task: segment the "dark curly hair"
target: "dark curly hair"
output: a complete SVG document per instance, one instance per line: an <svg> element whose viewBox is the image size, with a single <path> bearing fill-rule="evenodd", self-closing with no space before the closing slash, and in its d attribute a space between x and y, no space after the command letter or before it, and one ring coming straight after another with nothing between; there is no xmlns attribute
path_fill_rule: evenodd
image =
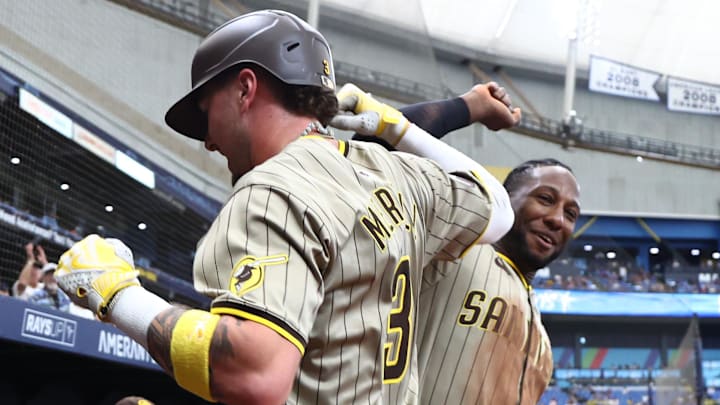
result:
<svg viewBox="0 0 720 405"><path fill-rule="evenodd" d="M529 173L531 169L538 167L552 166L556 166L564 168L574 174L570 167L555 159L551 158L544 158L546 159L529 160L515 167L507 176L503 184L508 193L511 194L521 185Z"/></svg>
<svg viewBox="0 0 720 405"><path fill-rule="evenodd" d="M323 126L327 126L332 118L338 113L338 101L334 92L326 89L315 86L310 86L288 85L281 82L278 87L279 100L287 110L301 115L314 116Z"/></svg>
<svg viewBox="0 0 720 405"><path fill-rule="evenodd" d="M338 112L338 102L334 91L316 86L304 85L293 85L285 83L262 67L251 63L244 63L229 68L212 80L212 86L221 87L235 76L241 69L250 68L267 83L276 99L286 110L299 115L314 117L324 126L328 125L330 121Z"/></svg>

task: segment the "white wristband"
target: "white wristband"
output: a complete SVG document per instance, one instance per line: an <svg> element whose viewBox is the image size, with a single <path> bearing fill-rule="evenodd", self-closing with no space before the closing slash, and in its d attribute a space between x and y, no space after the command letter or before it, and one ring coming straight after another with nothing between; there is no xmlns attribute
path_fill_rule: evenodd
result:
<svg viewBox="0 0 720 405"><path fill-rule="evenodd" d="M431 159L438 163L442 169L450 173L465 171L470 171L474 172L486 189L490 196L492 207L491 217L486 229L478 243L492 243L500 239L512 226L514 219L514 213L507 192L500 181L487 171L483 166L454 148L431 135L415 125L411 124L405 134L395 146L398 150Z"/></svg>
<svg viewBox="0 0 720 405"><path fill-rule="evenodd" d="M154 318L163 311L171 307L170 304L158 296L139 286L131 286L120 291L113 299L112 306L108 315L109 321L130 337L139 343L147 349L147 332Z"/></svg>

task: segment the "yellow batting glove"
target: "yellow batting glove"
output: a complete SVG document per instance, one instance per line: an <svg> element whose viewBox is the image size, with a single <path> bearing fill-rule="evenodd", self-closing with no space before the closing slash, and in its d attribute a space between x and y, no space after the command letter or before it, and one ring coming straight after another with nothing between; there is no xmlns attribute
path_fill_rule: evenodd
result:
<svg viewBox="0 0 720 405"><path fill-rule="evenodd" d="M400 111L388 105L375 100L370 94L363 91L353 84L348 82L337 94L340 113L332 119L330 125L336 128L353 131L363 135L372 135L377 136L395 147L407 130L410 124Z"/></svg>
<svg viewBox="0 0 720 405"><path fill-rule="evenodd" d="M132 253L128 247L118 239L104 239L97 235L90 235L77 243L62 255L59 261L55 276L60 287L75 303L96 313L101 319L105 318L112 307L112 299L122 290L130 286L141 286L138 278L139 272L135 270Z"/></svg>

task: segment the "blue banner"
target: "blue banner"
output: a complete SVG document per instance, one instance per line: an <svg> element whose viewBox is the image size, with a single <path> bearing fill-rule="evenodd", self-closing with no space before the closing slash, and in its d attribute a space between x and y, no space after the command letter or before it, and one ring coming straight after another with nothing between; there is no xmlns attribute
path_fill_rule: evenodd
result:
<svg viewBox="0 0 720 405"><path fill-rule="evenodd" d="M144 347L111 325L79 317L42 306L35 305L10 297L0 296L0 311L3 315L0 319L0 339L13 341L77 354L155 370L161 370Z"/></svg>
<svg viewBox="0 0 720 405"><path fill-rule="evenodd" d="M646 316L669 317L690 317L694 314L706 318L710 317L715 318L720 317L720 294L681 294L657 293L602 292L553 290L535 289L537 307L542 314L578 315L595 316Z"/></svg>

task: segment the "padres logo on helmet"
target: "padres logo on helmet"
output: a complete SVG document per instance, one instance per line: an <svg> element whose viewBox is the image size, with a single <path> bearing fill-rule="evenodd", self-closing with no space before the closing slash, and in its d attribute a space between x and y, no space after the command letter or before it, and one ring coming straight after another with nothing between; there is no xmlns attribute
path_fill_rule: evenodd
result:
<svg viewBox="0 0 720 405"><path fill-rule="evenodd" d="M258 258L251 256L247 256L240 260L233 270L229 288L236 296L241 296L258 287L262 282L264 278L265 266L284 264L288 261L287 255L275 255Z"/></svg>

